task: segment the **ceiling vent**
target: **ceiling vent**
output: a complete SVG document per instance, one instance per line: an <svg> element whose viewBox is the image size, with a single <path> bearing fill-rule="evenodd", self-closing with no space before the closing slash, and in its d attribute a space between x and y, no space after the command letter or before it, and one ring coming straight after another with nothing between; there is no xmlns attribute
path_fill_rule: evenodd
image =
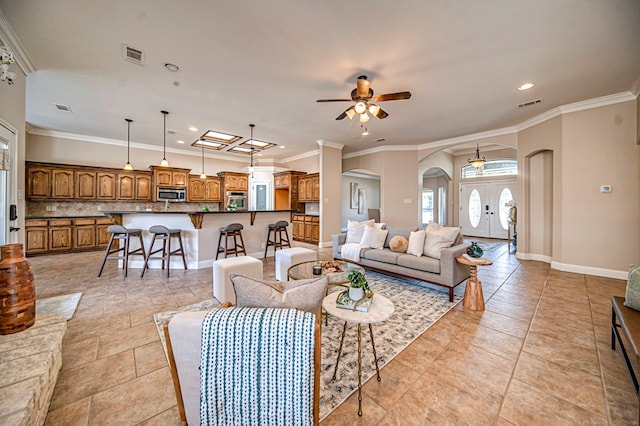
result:
<svg viewBox="0 0 640 426"><path fill-rule="evenodd" d="M123 43L122 50L123 58L127 61L134 63L138 65L144 65L144 53L142 50L134 48Z"/></svg>
<svg viewBox="0 0 640 426"><path fill-rule="evenodd" d="M535 99L537 100L532 100L518 105L518 108L522 108L532 106L538 104L542 102L542 99Z"/></svg>
<svg viewBox="0 0 640 426"><path fill-rule="evenodd" d="M376 139L375 142L383 142L387 140L384 138L378 138L380 139Z"/></svg>
<svg viewBox="0 0 640 426"><path fill-rule="evenodd" d="M67 112L71 113L72 112L70 107L65 105L59 104L54 104L56 108L58 111Z"/></svg>

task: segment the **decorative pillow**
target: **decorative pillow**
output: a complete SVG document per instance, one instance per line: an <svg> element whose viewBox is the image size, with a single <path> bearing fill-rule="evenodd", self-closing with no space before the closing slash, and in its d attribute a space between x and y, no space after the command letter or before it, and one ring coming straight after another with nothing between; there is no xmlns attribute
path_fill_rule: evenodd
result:
<svg viewBox="0 0 640 426"><path fill-rule="evenodd" d="M238 274L230 274L229 276L236 292L236 306L253 307L296 308L317 314L325 297L328 284L328 279L324 277L281 282L273 281L264 281Z"/></svg>
<svg viewBox="0 0 640 426"><path fill-rule="evenodd" d="M626 290L624 306L640 311L640 265L630 265Z"/></svg>
<svg viewBox="0 0 640 426"><path fill-rule="evenodd" d="M373 226L377 229L386 229L386 223L374 223Z"/></svg>
<svg viewBox="0 0 640 426"><path fill-rule="evenodd" d="M379 229L372 227L365 227L362 239L360 242L361 245L364 245L373 249L382 249L388 232L387 230Z"/></svg>
<svg viewBox="0 0 640 426"><path fill-rule="evenodd" d="M439 259L441 258L441 250L452 246L460 231L458 227L444 227L436 222L430 222L426 229L426 236L423 249L424 255L434 258Z"/></svg>
<svg viewBox="0 0 640 426"><path fill-rule="evenodd" d="M406 252L408 247L408 241L405 237L398 235L396 235L391 239L389 243L389 247L393 252L402 253Z"/></svg>
<svg viewBox="0 0 640 426"><path fill-rule="evenodd" d="M406 253L414 255L418 257L422 256L424 247L425 235L425 230L420 230L418 231L411 231L408 242L408 247Z"/></svg>
<svg viewBox="0 0 640 426"><path fill-rule="evenodd" d="M362 222L352 221L348 220L347 231L347 235L345 243L360 243L364 234L365 228L369 227L373 227L374 222L372 218L372 220Z"/></svg>

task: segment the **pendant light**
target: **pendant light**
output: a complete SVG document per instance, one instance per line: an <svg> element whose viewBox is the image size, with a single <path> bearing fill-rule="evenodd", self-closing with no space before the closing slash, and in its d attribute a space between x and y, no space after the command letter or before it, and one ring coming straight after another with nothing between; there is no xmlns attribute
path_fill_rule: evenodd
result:
<svg viewBox="0 0 640 426"><path fill-rule="evenodd" d="M130 125L132 121L131 119L127 118L125 120L127 123L128 130L127 135L127 162L124 166L123 169L128 171L132 171L133 170L133 166L130 162Z"/></svg>
<svg viewBox="0 0 640 426"><path fill-rule="evenodd" d="M468 159L468 163L477 169L481 168L486 161L484 156L480 157L479 150L479 144L477 144L476 155L475 153L475 158L472 159Z"/></svg>
<svg viewBox="0 0 640 426"><path fill-rule="evenodd" d="M254 152L253 143L254 143L253 136L253 130L255 126L255 124L249 124L251 131L251 135L250 139L251 143L250 148L250 160L249 173L253 174L254 170L253 157L253 150Z"/></svg>
<svg viewBox="0 0 640 426"><path fill-rule="evenodd" d="M201 179L206 179L207 176L206 175L204 169L204 144L201 144L202 152L202 172L200 176Z"/></svg>
<svg viewBox="0 0 640 426"><path fill-rule="evenodd" d="M170 165L166 158L166 118L168 114L168 112L164 110L160 112L163 114L164 118L164 129L163 136L164 140L163 145L163 158L160 164L160 165L165 167Z"/></svg>

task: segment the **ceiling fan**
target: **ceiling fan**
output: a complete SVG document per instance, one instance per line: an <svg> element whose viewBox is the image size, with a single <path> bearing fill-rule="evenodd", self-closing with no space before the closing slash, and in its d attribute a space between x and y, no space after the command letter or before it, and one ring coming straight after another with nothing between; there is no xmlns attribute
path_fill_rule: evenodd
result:
<svg viewBox="0 0 640 426"><path fill-rule="evenodd" d="M351 99L320 99L316 102L348 102L352 101L356 103L349 107L335 119L340 120L346 117L353 118L356 114L360 114L360 122L367 122L369 118L368 112L372 115L380 119L386 118L390 115L373 102L380 102L396 100L403 100L411 98L411 93L408 91L378 95L374 96L374 92L370 87L370 82L364 74L357 78L357 87L351 91Z"/></svg>

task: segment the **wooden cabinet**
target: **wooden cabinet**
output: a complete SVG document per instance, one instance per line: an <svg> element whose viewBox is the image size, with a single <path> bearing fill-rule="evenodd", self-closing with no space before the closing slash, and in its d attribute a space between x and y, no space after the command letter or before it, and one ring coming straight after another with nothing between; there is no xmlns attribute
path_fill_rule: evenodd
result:
<svg viewBox="0 0 640 426"><path fill-rule="evenodd" d="M54 220L49 220L49 251L68 250L72 249L72 236L73 232L72 221L69 219L58 219Z"/></svg>
<svg viewBox="0 0 640 426"><path fill-rule="evenodd" d="M300 177L305 175L305 172L292 171L286 171L274 173L274 210L280 210L287 209L294 210L298 210L299 206L299 191L298 189Z"/></svg>
<svg viewBox="0 0 640 426"><path fill-rule="evenodd" d="M30 255L92 250L100 249L107 246L110 236L107 230L113 223L111 219L104 217L80 217L76 218L26 219L25 223L26 235L26 254Z"/></svg>
<svg viewBox="0 0 640 426"><path fill-rule="evenodd" d="M75 171L75 182L76 186L75 197L76 199L85 200L96 200L96 172L88 171Z"/></svg>
<svg viewBox="0 0 640 426"><path fill-rule="evenodd" d="M49 168L27 165L26 172L27 199L49 199L50 197L51 170Z"/></svg>
<svg viewBox="0 0 640 426"><path fill-rule="evenodd" d="M225 172L219 172L218 175L223 178L223 183L224 191L248 191L248 174L244 173L230 172L223 171Z"/></svg>
<svg viewBox="0 0 640 426"><path fill-rule="evenodd" d="M74 230L75 230L73 242L73 249L85 249L94 248L96 244L96 234L95 219L75 219L74 222L75 227Z"/></svg>
<svg viewBox="0 0 640 426"><path fill-rule="evenodd" d="M65 169L52 169L51 174L51 180L52 184L51 189L51 198L54 199L70 200L75 198L74 170Z"/></svg>
<svg viewBox="0 0 640 426"><path fill-rule="evenodd" d="M31 220L25 220L26 238L26 253L43 253L48 251L48 220Z"/></svg>
<svg viewBox="0 0 640 426"><path fill-rule="evenodd" d="M189 178L188 197L188 201L193 202L222 202L221 179L217 177L207 176L206 179L201 179L199 175L190 175Z"/></svg>
<svg viewBox="0 0 640 426"><path fill-rule="evenodd" d="M120 200L135 200L135 173L119 173L117 179L117 198Z"/></svg>
<svg viewBox="0 0 640 426"><path fill-rule="evenodd" d="M148 201L152 200L152 193L151 172L136 172L135 179L135 199L138 201Z"/></svg>
<svg viewBox="0 0 640 426"><path fill-rule="evenodd" d="M184 169L172 168L157 166L152 166L154 185L156 188L160 187L183 188L187 187L189 179L189 173L190 169Z"/></svg>
<svg viewBox="0 0 640 426"><path fill-rule="evenodd" d="M110 172L96 172L97 180L97 200L116 200L117 194L116 185L117 187L117 180L116 173Z"/></svg>
<svg viewBox="0 0 640 426"><path fill-rule="evenodd" d="M320 181L318 173L314 173L298 178L298 202L319 202L320 196Z"/></svg>
<svg viewBox="0 0 640 426"><path fill-rule="evenodd" d="M292 221L292 229L293 239L297 241L302 241L314 244L319 243L319 216L305 215L294 215Z"/></svg>

